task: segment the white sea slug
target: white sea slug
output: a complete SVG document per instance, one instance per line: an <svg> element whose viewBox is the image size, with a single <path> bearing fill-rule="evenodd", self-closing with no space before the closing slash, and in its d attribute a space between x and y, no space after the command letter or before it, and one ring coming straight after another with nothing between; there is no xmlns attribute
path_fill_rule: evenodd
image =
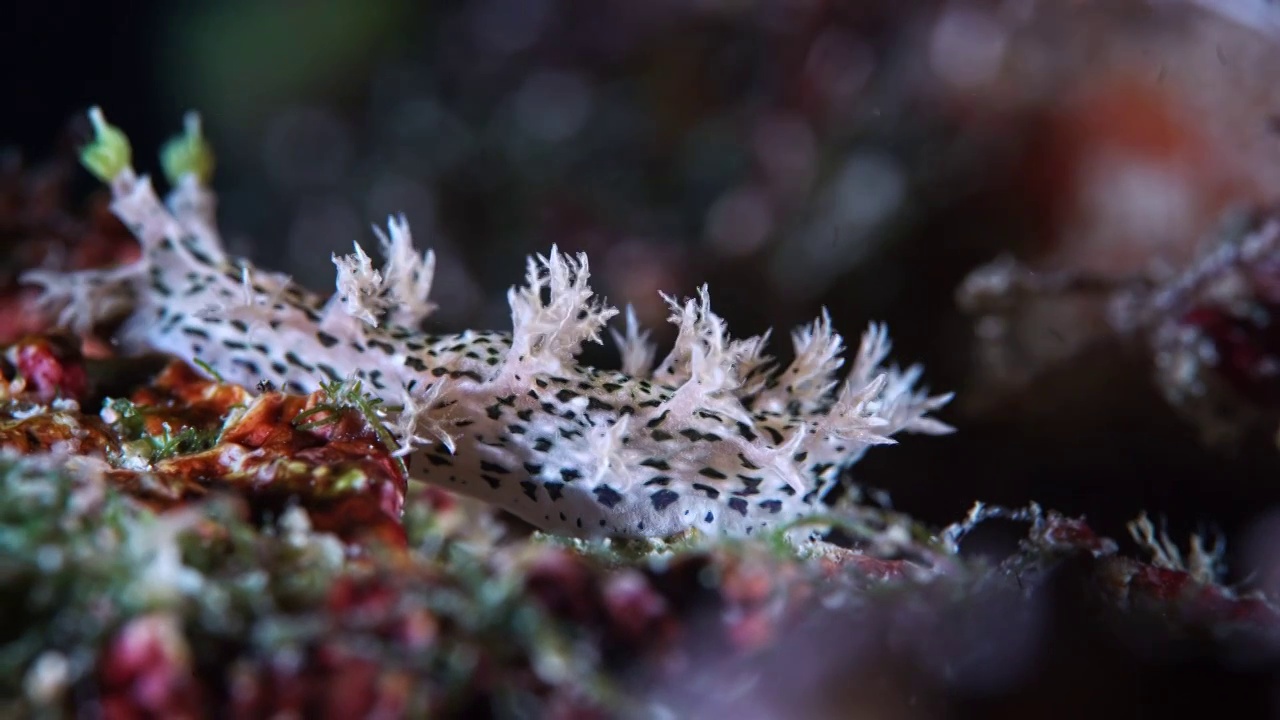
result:
<svg viewBox="0 0 1280 720"><path fill-rule="evenodd" d="M888 443L895 432L945 433L951 428L928 416L951 398L913 389L921 370L881 366L890 348L883 326L866 331L846 379L838 380L843 344L826 315L793 333L796 359L781 370L763 353L768 335L731 340L722 319L711 311L706 287L690 300L667 299L679 332L672 351L654 367L655 350L628 311L624 333L613 332L623 357L621 371L582 366L574 359L584 342L595 342L616 311L590 290L587 258L557 252L529 259L525 286L509 290L512 332L475 331L432 336L416 329L435 307L428 300L434 264L433 253L416 254L404 219L391 219L385 233L375 229L387 265L378 270L358 244L352 255L335 259L338 291L326 300L279 276L226 256L215 225L211 154L200 135L198 117L188 115L186 134L166 146L161 159L174 190L162 204L148 179L132 171L128 140L95 109L90 112L97 138L83 152L84 165L111 185L113 210L142 244L142 258L126 268L65 274L28 273L67 326L81 330L124 306L133 309L118 338L125 349L154 349L201 362L227 380L253 387L263 381L294 392L313 391L322 382L358 378L369 391L402 410L386 419L408 458L412 478L485 500L548 532L577 536L668 536L690 529L742 536L826 511L820 501L870 445Z"/></svg>

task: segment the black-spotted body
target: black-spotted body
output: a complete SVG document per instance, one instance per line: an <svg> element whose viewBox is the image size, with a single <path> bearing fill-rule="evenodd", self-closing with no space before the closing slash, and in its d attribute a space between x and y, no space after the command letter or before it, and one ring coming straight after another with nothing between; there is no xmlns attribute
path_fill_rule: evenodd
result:
<svg viewBox="0 0 1280 720"><path fill-rule="evenodd" d="M227 380L252 387L264 381L294 392L313 392L321 382L360 379L364 389L403 409L387 423L407 453L411 477L492 503L549 532L577 536L669 536L691 528L714 534L748 535L821 511L820 500L867 448L902 430L937 433L950 429L927 415L949 399L913 390L919 369L881 368L889 347L882 327L867 331L847 378L837 381L842 343L825 316L794 333L796 360L778 370L763 353L766 337L730 340L722 320L711 311L705 287L696 299L669 302L680 334L671 353L653 369L653 349L628 315L625 333L614 333L623 353L622 371L583 367L574 359L583 342L595 341L616 311L592 294L586 259L556 252L530 259L525 286L510 291L513 331L428 335L414 330L434 307L427 300L434 257L415 254L405 221L393 219L379 238L387 264L377 270L361 249L337 259L337 293L325 300L287 279L226 257L213 222L213 198L198 172L170 172L176 186L165 205L124 160L107 153L114 130L95 116L100 138L85 163L112 183L113 209L139 239L144 256L131 268L72 275L33 274L69 325L82 327L129 302L132 313L119 338L125 347L159 350L200 362ZM198 126L191 126L185 142L198 143Z"/></svg>

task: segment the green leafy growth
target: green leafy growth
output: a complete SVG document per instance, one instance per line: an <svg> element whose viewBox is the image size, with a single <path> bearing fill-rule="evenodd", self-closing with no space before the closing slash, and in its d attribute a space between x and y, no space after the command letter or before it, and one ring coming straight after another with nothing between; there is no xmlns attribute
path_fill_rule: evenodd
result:
<svg viewBox="0 0 1280 720"><path fill-rule="evenodd" d="M300 413L293 421L297 428L305 431L337 423L345 410L356 410L374 431L378 438L389 451L394 452L401 446L385 425L385 414L400 408L382 406L383 399L364 391L362 381L357 378L344 381L320 382L320 389L327 400ZM402 473L407 474L408 470L402 458L397 457L396 461ZM322 413L323 417L317 420L307 420Z"/></svg>
<svg viewBox="0 0 1280 720"><path fill-rule="evenodd" d="M194 427L185 427L175 434L167 422L162 424L162 432L158 435L150 434L146 427L146 418L149 413L147 408L138 406L126 398L108 399L106 404L117 416L116 424L124 438L130 441L142 441L147 447L147 454L151 462L156 462L179 455L201 452L215 446L221 433L221 428L202 429Z"/></svg>
<svg viewBox="0 0 1280 720"><path fill-rule="evenodd" d="M206 362L198 358L194 358L193 363L220 384L226 384L225 380L213 367Z"/></svg>
<svg viewBox="0 0 1280 720"><path fill-rule="evenodd" d="M85 168L105 183L110 183L122 172L132 165L132 150L127 136L118 128L108 123L99 107L95 106L89 110L88 115L95 134L94 139L81 150L80 159Z"/></svg>
<svg viewBox="0 0 1280 720"><path fill-rule="evenodd" d="M163 147L160 154L161 165L169 182L176 185L183 177L189 174L194 175L202 185L206 185L211 181L215 166L215 157L211 147L202 135L200 115L190 111L184 118L184 133L168 141Z"/></svg>

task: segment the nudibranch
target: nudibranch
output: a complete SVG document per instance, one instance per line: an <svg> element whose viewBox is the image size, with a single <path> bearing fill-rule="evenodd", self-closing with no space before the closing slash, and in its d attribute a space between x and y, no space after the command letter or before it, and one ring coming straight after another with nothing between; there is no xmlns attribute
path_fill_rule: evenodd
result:
<svg viewBox="0 0 1280 720"><path fill-rule="evenodd" d="M712 534L747 535L827 512L822 500L866 450L901 431L940 434L952 429L930 415L951 398L916 389L920 367L883 366L890 347L883 325L866 330L846 377L839 379L844 344L826 314L793 332L795 359L782 368L764 353L769 334L734 340L711 308L705 286L692 300L666 298L679 334L669 355L655 364L655 349L628 310L623 331L611 331L621 351L621 370L585 367L574 359L585 342L600 342L605 325L619 312L591 292L587 257L552 251L529 259L525 285L508 291L513 326L510 332L468 330L453 334L425 334L418 329L435 306L428 300L435 262L431 251L418 255L402 217L375 231L386 264L377 268L357 242L353 254L335 258L337 291L327 298L307 291L284 275L262 271L226 254L215 223L215 198L209 187L214 161L195 114L187 115L185 133L164 147L160 161L173 189L162 203L148 178L134 173L128 139L95 109L89 111L96 138L82 151L83 164L111 187L113 211L137 238L143 252L136 263L119 268L71 273L31 272L25 280L43 286L43 302L59 310L60 323L80 331L123 309L129 313L117 339L123 349L163 351L193 361L227 381L253 387L265 381L291 392L312 392L323 383L356 382L394 409L385 422L414 478L497 506L550 533L581 537L671 536L692 529Z"/></svg>

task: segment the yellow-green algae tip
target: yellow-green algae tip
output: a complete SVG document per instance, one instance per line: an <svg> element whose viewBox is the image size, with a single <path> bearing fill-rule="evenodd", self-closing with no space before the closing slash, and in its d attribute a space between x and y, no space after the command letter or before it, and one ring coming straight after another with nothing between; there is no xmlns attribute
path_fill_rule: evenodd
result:
<svg viewBox="0 0 1280 720"><path fill-rule="evenodd" d="M87 113L94 130L94 139L81 150L80 159L85 168L102 181L110 183L122 172L132 165L132 150L127 136L118 128L108 124L99 106L94 106Z"/></svg>
<svg viewBox="0 0 1280 720"><path fill-rule="evenodd" d="M184 116L184 132L166 143L160 153L160 161L166 177L171 184L176 184L187 174L194 175L199 182L206 185L211 181L215 166L215 158L211 147L203 136L200 117L197 112L191 111Z"/></svg>

